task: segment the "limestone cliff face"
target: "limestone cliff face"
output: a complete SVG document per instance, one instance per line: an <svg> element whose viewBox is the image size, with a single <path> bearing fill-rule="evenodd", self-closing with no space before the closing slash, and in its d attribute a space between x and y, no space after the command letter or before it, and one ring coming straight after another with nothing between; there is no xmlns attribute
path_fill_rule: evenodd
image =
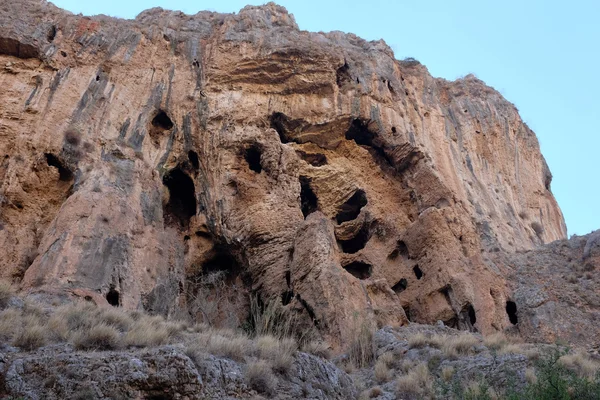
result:
<svg viewBox="0 0 600 400"><path fill-rule="evenodd" d="M503 270L490 260L493 253L523 250L566 237L563 216L550 190L551 176L534 133L524 124L513 105L472 75L451 83L431 76L418 61L397 61L386 43L365 41L351 34L300 32L292 16L276 4L245 8L237 14L200 13L192 16L160 9L146 10L134 20L75 16L39 0L6 2L0 9L0 276L20 281L24 290L85 295L103 301L170 315L185 309L195 291L193 281L210 272L225 270L232 292L256 292L264 298L276 296L327 335L343 342L358 318L366 317L381 325L443 321L452 326L489 332L511 326L505 303L514 295Z"/></svg>

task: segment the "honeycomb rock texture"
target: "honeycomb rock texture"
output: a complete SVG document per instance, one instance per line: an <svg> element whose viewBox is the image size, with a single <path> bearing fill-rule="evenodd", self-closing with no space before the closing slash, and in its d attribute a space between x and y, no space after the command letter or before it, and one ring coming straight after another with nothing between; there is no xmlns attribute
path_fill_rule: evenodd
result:
<svg viewBox="0 0 600 400"><path fill-rule="evenodd" d="M61 296L82 296L94 301L166 315L187 313L199 276L224 270L231 292L276 297L334 344L347 343L358 321L367 320L379 326L442 321L450 327L487 333L513 326L505 307L515 291L505 264L492 261L499 254L527 251L567 236L564 219L550 190L551 176L535 135L520 118L516 107L472 75L452 82L432 77L424 66L413 60L398 61L384 41L368 42L352 34L301 32L292 15L279 5L249 6L234 14L203 12L193 15L156 8L143 12L134 20L73 15L41 0L15 0L0 5L0 276L20 283L22 290ZM240 321L248 302L239 302Z"/></svg>

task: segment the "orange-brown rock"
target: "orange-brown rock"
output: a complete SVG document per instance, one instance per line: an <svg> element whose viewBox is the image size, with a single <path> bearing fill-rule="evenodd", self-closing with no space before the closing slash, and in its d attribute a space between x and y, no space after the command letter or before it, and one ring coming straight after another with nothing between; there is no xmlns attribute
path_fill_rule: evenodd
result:
<svg viewBox="0 0 600 400"><path fill-rule="evenodd" d="M279 6L246 7L237 14L200 13L192 15L152 8L132 20L72 15L40 0L7 2L0 11L0 177L0 276L20 281L25 291L94 290L113 304L170 315L186 309L196 277L225 269L231 290L259 293L263 298L277 296L335 341L345 341L355 320L367 317L381 325L442 321L451 326L488 332L512 326L505 306L515 290L507 283L505 271L490 260L494 253L530 249L566 236L564 220L550 189L551 176L534 133L522 122L515 107L473 75L451 82L432 77L424 66L413 60L398 61L384 41L368 42L350 34L300 32L292 16Z"/></svg>

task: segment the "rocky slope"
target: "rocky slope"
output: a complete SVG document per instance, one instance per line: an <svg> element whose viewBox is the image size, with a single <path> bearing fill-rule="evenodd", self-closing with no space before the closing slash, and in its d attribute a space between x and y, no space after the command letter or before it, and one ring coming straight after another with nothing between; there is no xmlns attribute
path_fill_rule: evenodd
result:
<svg viewBox="0 0 600 400"><path fill-rule="evenodd" d="M197 314L189 307L202 291L201 280L214 271L226 273L227 294L257 293L264 299L275 296L334 344L348 343L358 319L382 326L443 321L447 326L490 333L514 326L506 306L527 301L510 263L496 260L499 254L531 250L543 243L565 238L566 230L562 215L550 189L551 176L534 133L523 123L515 107L472 75L453 82L433 78L424 66L413 60L397 61L385 42L367 42L351 34L302 32L286 10L274 4L245 8L237 14L200 13L191 15L157 9L145 11L134 20L72 15L41 0L17 0L0 5L0 276L20 283L22 290L44 296L74 296L164 315ZM539 329L524 332L542 340L551 340L552 320L538 319L534 311L519 314L519 324L538 324ZM247 297L240 294L226 316L240 322L246 315Z"/></svg>

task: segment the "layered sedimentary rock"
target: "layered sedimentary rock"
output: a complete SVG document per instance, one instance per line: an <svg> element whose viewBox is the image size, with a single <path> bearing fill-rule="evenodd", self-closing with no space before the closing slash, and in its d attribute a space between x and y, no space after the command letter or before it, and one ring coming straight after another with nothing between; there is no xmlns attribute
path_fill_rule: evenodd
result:
<svg viewBox="0 0 600 400"><path fill-rule="evenodd" d="M444 321L447 325L486 333L512 326L506 304L514 299L514 287L507 282L507 269L492 260L496 253L528 250L567 235L562 215L550 189L551 176L534 133L523 123L515 107L473 75L451 82L432 77L424 66L413 60L398 61L384 41L367 42L351 34L301 32L290 13L275 4L245 8L237 14L201 13L190 15L153 8L131 20L73 15L41 0L4 3L0 12L0 256L0 276L20 282L23 290L78 296L167 315L185 312L198 290L193 283L212 272L224 270L231 293L256 293L264 299L276 297L335 342L343 342L361 319L382 325ZM245 301L238 308L243 319Z"/></svg>

